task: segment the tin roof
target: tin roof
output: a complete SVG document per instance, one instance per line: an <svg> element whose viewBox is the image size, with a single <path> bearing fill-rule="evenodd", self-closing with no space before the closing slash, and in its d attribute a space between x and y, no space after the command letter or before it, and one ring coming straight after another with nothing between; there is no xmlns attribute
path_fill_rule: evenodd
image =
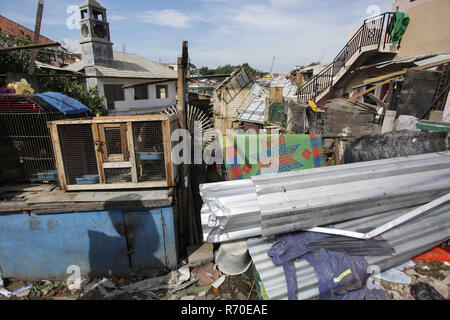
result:
<svg viewBox="0 0 450 320"><path fill-rule="evenodd" d="M147 59L135 54L114 51L113 54L114 58L113 62L113 66L97 65L95 67L99 73L99 77L133 78L140 79L175 79L178 77L177 72L164 65ZM69 71L78 72L85 68L82 60L64 67L64 69Z"/></svg>

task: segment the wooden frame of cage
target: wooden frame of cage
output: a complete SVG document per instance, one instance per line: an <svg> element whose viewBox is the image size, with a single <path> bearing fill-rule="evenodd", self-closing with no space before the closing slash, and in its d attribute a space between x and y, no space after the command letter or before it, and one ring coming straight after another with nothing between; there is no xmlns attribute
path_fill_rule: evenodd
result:
<svg viewBox="0 0 450 320"><path fill-rule="evenodd" d="M176 166L172 163L171 150L172 148L171 133L179 127L177 115L138 115L134 116L122 116L100 117L85 119L59 120L48 123L52 139L59 185L62 190L72 191L91 190L107 190L167 187L175 186L177 174ZM68 184L67 182L63 155L58 130L58 126L71 125L83 125L89 124L92 126L93 142L106 140L104 128L120 128L121 136L121 143L123 158L119 158L118 155L111 155L107 153L105 144L97 146L93 146L95 152L99 177L99 183L93 184ZM163 139L165 175L166 179L158 181L149 181L139 182L137 172L134 140L132 127L135 122L161 122L162 135ZM130 168L132 182L110 183L106 183L105 169L113 169L116 168Z"/></svg>

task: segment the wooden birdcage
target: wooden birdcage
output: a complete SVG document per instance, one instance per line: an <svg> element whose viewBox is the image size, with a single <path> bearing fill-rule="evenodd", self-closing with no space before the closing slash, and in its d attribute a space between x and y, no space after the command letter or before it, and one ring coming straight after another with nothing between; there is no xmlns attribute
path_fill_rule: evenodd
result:
<svg viewBox="0 0 450 320"><path fill-rule="evenodd" d="M59 182L61 189L68 190L132 189L175 186L176 170L171 158L171 134L178 126L177 116L169 115L139 115L131 116L101 117L86 119L54 121L49 123L54 149Z"/></svg>

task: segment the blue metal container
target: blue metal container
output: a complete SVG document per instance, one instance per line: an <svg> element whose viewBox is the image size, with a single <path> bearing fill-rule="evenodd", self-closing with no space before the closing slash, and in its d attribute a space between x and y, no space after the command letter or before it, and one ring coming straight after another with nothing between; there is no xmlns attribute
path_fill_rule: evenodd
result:
<svg viewBox="0 0 450 320"><path fill-rule="evenodd" d="M57 280L67 279L69 266L80 266L81 275L98 276L112 274L119 276L126 276L132 274L151 274L164 269L173 269L177 267L176 239L173 218L173 212L171 207L147 208L128 210L117 210L47 214L0 213L0 267L4 277L28 280Z"/></svg>

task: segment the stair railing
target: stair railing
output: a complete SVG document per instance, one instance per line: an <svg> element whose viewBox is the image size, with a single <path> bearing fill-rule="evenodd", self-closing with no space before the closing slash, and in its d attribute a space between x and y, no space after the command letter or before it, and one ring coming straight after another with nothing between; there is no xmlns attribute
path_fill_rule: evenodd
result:
<svg viewBox="0 0 450 320"><path fill-rule="evenodd" d="M361 53L363 48L369 46L378 45L378 51L382 45L384 50L387 44L392 43L391 37L389 30L393 18L395 14L391 12L387 12L378 16L364 20L363 24L347 43L330 64L301 87L298 89L298 101L303 101L314 100L323 92L333 86L333 80L336 75L356 53Z"/></svg>

